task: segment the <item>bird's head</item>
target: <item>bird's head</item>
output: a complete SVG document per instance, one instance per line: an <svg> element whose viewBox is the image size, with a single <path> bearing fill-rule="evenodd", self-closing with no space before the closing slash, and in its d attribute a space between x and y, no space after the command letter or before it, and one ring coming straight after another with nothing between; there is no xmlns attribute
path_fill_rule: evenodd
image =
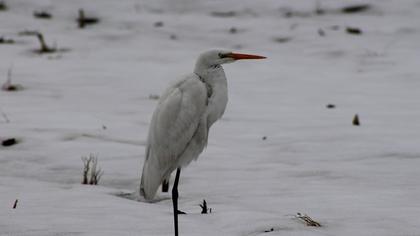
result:
<svg viewBox="0 0 420 236"><path fill-rule="evenodd" d="M201 54L198 59L196 64L196 68L200 68L204 69L206 68L210 68L223 64L235 62L235 61L245 59L264 59L267 57L262 56L247 54L235 53L230 51L222 50L211 50Z"/></svg>

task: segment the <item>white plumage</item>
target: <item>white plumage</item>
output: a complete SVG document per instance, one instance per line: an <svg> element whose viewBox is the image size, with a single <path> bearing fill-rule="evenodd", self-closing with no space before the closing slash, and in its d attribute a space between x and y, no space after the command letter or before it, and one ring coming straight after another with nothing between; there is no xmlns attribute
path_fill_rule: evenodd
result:
<svg viewBox="0 0 420 236"><path fill-rule="evenodd" d="M190 74L171 85L160 98L153 115L149 130L140 187L140 194L147 200L153 199L159 186L164 180L168 180L172 172L176 169L188 165L192 160L196 160L207 144L209 127L222 116L225 110L228 99L226 77L221 64L232 62L239 59L260 59L265 57L234 53L227 51L217 50L213 50L201 54L196 63L194 73Z"/></svg>

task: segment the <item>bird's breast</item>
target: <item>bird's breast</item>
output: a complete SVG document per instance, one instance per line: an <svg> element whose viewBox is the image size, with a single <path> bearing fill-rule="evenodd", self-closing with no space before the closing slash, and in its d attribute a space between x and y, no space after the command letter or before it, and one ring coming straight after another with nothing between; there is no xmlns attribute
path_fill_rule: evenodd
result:
<svg viewBox="0 0 420 236"><path fill-rule="evenodd" d="M210 87L211 93L208 99L207 112L206 111L207 116L207 120L208 126L209 127L221 117L224 113L227 104L228 98L227 83L223 72L223 77L218 77L213 79L208 87Z"/></svg>

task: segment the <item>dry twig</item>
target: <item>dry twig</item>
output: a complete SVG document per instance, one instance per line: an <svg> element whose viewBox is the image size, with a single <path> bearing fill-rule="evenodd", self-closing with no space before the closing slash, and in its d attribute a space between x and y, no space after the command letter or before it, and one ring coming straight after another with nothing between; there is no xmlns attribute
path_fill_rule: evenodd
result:
<svg viewBox="0 0 420 236"><path fill-rule="evenodd" d="M12 84L12 67L8 69L7 78L6 82L2 85L1 89L4 91L15 91L22 90L23 88L23 86L19 84Z"/></svg>
<svg viewBox="0 0 420 236"><path fill-rule="evenodd" d="M4 120L6 123L10 123L10 120L5 112L0 108L0 113L4 119Z"/></svg>
<svg viewBox="0 0 420 236"><path fill-rule="evenodd" d="M51 13L44 11L35 11L33 14L35 18L44 19L51 19L52 17Z"/></svg>
<svg viewBox="0 0 420 236"><path fill-rule="evenodd" d="M310 217L306 214L297 213L294 217L297 219L302 220L300 221L306 222L304 223L308 226L316 227L320 227L323 226L319 223L315 221Z"/></svg>
<svg viewBox="0 0 420 236"><path fill-rule="evenodd" d="M16 209L17 208L18 200L17 198L14 202L13 207L13 209Z"/></svg>
<svg viewBox="0 0 420 236"><path fill-rule="evenodd" d="M99 19L94 17L89 17L85 16L84 10L83 9L79 9L79 16L76 20L78 24L79 28L83 28L87 25L91 24L95 24L99 22Z"/></svg>
<svg viewBox="0 0 420 236"><path fill-rule="evenodd" d="M57 48L55 47L49 47L45 42L43 34L37 31L25 31L18 33L23 36L35 36L38 38L40 45L40 49L38 50L36 50L36 52L41 53L52 53L57 51Z"/></svg>

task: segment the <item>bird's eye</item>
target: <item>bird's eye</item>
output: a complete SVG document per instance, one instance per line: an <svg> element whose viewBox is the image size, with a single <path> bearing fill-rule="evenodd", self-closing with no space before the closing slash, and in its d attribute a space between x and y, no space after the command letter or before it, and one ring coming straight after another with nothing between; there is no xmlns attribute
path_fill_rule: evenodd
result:
<svg viewBox="0 0 420 236"><path fill-rule="evenodd" d="M227 57L226 54L220 53L217 55L221 58L226 58Z"/></svg>

